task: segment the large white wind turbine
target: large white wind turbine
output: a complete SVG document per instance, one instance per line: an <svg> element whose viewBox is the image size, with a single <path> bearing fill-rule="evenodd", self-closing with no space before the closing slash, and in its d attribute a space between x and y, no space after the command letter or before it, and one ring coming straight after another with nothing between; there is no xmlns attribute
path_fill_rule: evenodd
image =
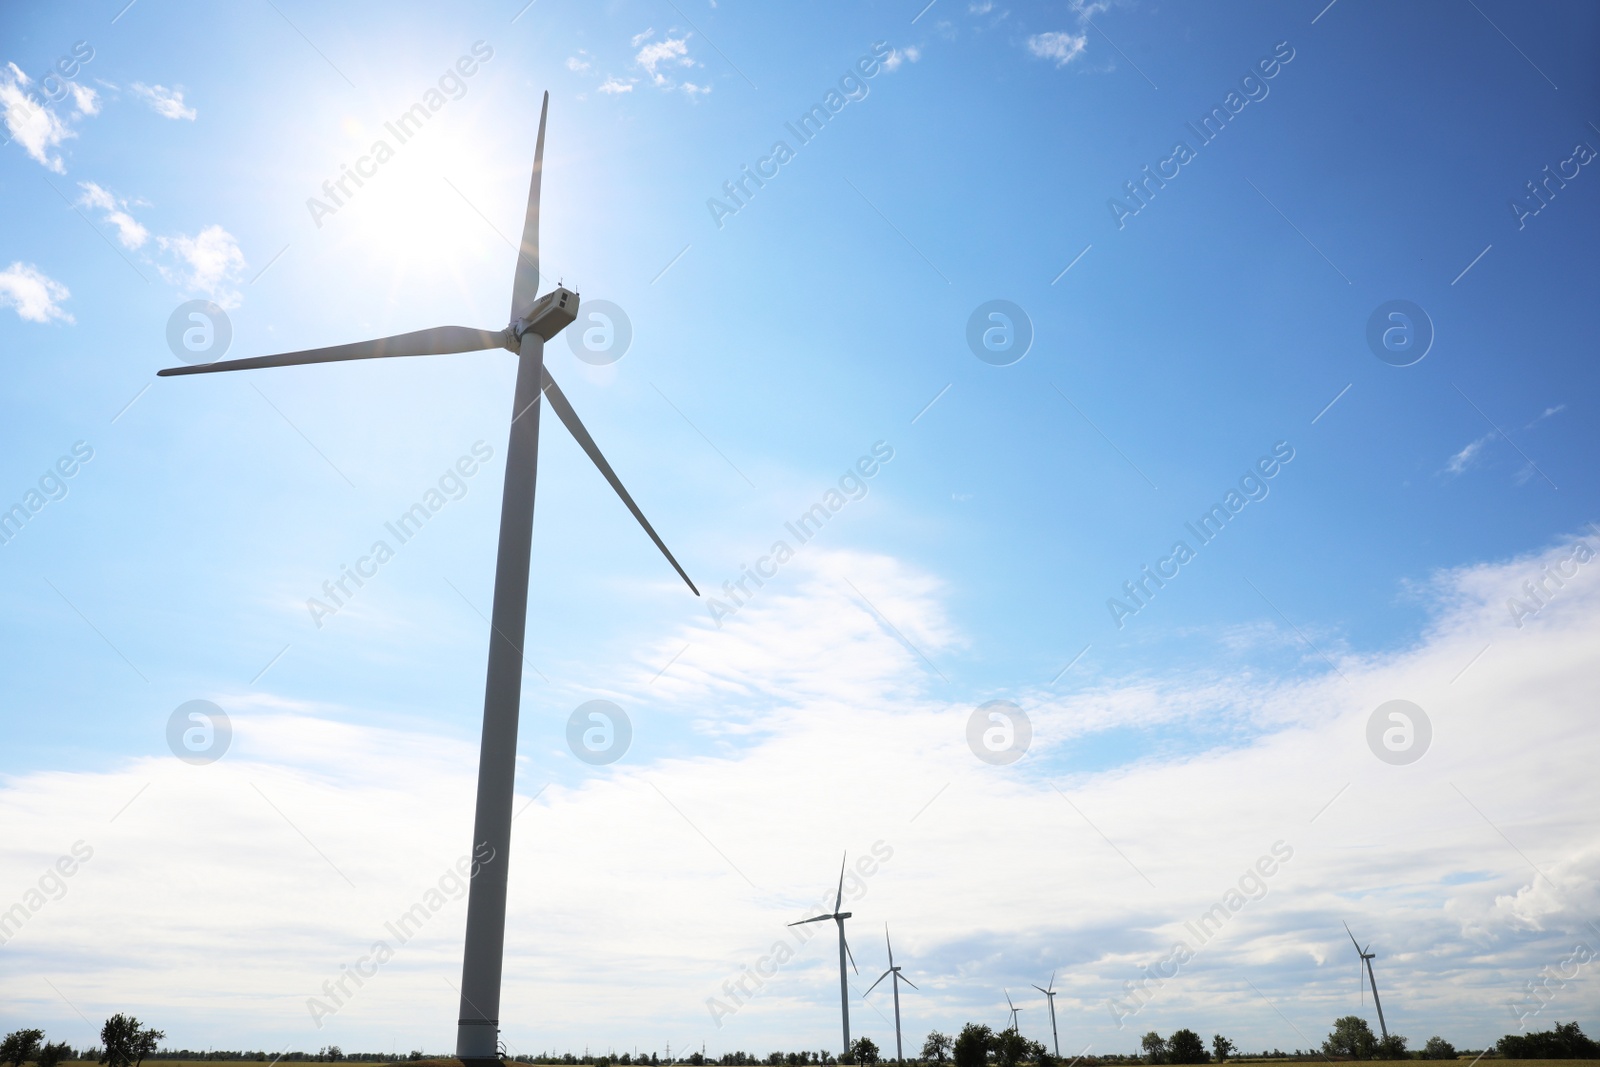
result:
<svg viewBox="0 0 1600 1067"><path fill-rule="evenodd" d="M914 989L918 988L901 973L902 968L894 964L892 953L892 945L889 940L888 927L886 922L885 932L886 936L886 947L888 951L889 967L868 989L863 995L864 999L885 977L892 976L891 983L893 991L895 1021L896 1053L896 1062L903 1062L898 984L903 981Z"/></svg>
<svg viewBox="0 0 1600 1067"><path fill-rule="evenodd" d="M1019 1014L1022 1009L1014 1005L1011 1000L1008 990L1005 990L1006 997L1011 1018L1009 1029L1019 1032L1018 1028L1019 1024Z"/></svg>
<svg viewBox="0 0 1600 1067"><path fill-rule="evenodd" d="M1364 951L1350 931L1347 923L1345 923L1347 932L1357 950L1361 962L1358 967L1364 964L1368 980L1371 984L1375 1005L1380 1023L1380 1031L1385 1042L1388 1036L1373 972L1371 962L1376 955L1370 952L1370 943Z"/></svg>
<svg viewBox="0 0 1600 1067"><path fill-rule="evenodd" d="M162 377L362 359L460 353L505 348L518 357L499 532L472 853L488 855L470 883L456 1054L469 1064L499 1063L499 1013L513 791L525 636L541 396L549 404L652 540L697 596L698 591L640 511L544 366L544 344L577 317L579 295L560 286L539 298L539 204L548 97L544 94L524 228L515 270L509 326L498 331L446 326L339 346L160 370Z"/></svg>
<svg viewBox="0 0 1600 1067"><path fill-rule="evenodd" d="M842 1023L843 1041L843 1055L849 1055L850 1043L848 987L848 978L845 967L847 956L850 966L859 973L847 944L844 928L844 920L853 915L839 910L842 904L842 882L844 871L844 860L842 860L841 869L834 912L787 924L791 926L832 919L836 922L838 930Z"/></svg>
<svg viewBox="0 0 1600 1067"><path fill-rule="evenodd" d="M1046 996L1050 1014L1056 1058L1060 1059L1059 1042L1059 1036L1057 1030L1053 999L1057 994L1053 989L1054 971L1047 987L1038 987L1035 983L1034 987Z"/></svg>

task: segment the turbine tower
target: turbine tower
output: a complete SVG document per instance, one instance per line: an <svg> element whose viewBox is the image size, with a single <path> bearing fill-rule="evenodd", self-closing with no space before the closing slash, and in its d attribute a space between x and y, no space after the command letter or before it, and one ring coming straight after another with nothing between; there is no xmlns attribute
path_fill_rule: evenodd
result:
<svg viewBox="0 0 1600 1067"><path fill-rule="evenodd" d="M892 946L889 941L888 926L886 922L885 931L889 962L889 967L868 989L863 995L863 999L886 977L893 976L891 982L894 1000L896 1046L896 1060L903 1063L903 1056L898 989L898 983L903 981L914 989L918 988L901 973L902 968L894 964L892 954Z"/></svg>
<svg viewBox="0 0 1600 1067"><path fill-rule="evenodd" d="M1345 922L1346 930L1356 948L1361 961L1365 968L1374 996L1375 1005L1380 1023L1380 1028L1383 1039L1387 1042L1388 1036L1373 972L1371 961L1375 958L1375 954L1362 949ZM1366 947L1370 949L1370 944Z"/></svg>
<svg viewBox="0 0 1600 1067"><path fill-rule="evenodd" d="M1059 1042L1059 1036L1057 1030L1053 999L1057 994L1053 989L1054 972L1053 971L1048 987L1043 988L1036 985L1033 986L1046 996L1050 1014L1056 1059L1060 1059Z"/></svg>
<svg viewBox="0 0 1600 1067"><path fill-rule="evenodd" d="M456 1052L468 1065L499 1064L499 1015L511 823L527 607L541 396L548 404L694 594L699 592L642 514L544 366L544 344L576 318L579 296L561 286L539 297L539 204L548 97L542 103L526 216L514 277L509 326L498 331L446 326L345 345L160 370L161 377L364 359L462 353L504 348L519 357L507 451L494 589L472 851L488 850L469 891Z"/></svg>
<svg viewBox="0 0 1600 1067"><path fill-rule="evenodd" d="M1015 1032L1019 1032L1019 1015L1021 1008L1019 1008L1012 1003L1008 990L1006 990L1006 997L1011 1018L1011 1023L1009 1028Z"/></svg>
<svg viewBox="0 0 1600 1067"><path fill-rule="evenodd" d="M851 967L859 973L847 944L844 928L844 920L853 915L839 910L842 904L842 882L844 870L844 860L842 860L834 913L814 917L788 924L792 926L831 919L836 922L838 930L842 1024L843 1042L843 1054L848 1056L850 1048L850 1039L848 997L848 981L845 966L847 956Z"/></svg>

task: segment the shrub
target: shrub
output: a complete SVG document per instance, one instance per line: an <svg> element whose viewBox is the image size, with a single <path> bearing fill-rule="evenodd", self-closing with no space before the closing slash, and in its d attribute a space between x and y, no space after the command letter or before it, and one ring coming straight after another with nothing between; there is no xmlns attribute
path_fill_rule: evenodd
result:
<svg viewBox="0 0 1600 1067"><path fill-rule="evenodd" d="M1595 1058L1600 1055L1600 1046L1581 1032L1578 1022L1564 1024L1557 1022L1553 1030L1522 1035L1506 1035L1497 1042L1496 1049L1502 1057L1529 1059L1568 1059Z"/></svg>

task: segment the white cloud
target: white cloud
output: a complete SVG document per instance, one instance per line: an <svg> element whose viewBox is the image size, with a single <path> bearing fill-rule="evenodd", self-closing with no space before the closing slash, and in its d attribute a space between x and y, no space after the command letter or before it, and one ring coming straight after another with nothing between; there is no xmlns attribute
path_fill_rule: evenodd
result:
<svg viewBox="0 0 1600 1067"><path fill-rule="evenodd" d="M72 316L61 308L60 304L70 296L68 288L44 274L33 265L16 262L0 273L0 305L9 306L25 321L44 323L54 320L70 323L74 321Z"/></svg>
<svg viewBox="0 0 1600 1067"><path fill-rule="evenodd" d="M1500 435L1496 432L1492 432L1470 442L1458 452L1451 456L1445 469L1447 474L1458 475L1462 473L1480 457L1484 448Z"/></svg>
<svg viewBox="0 0 1600 1067"><path fill-rule="evenodd" d="M98 114L100 109L98 97L95 91L87 86L74 82L69 86L77 114L85 116L93 116Z"/></svg>
<svg viewBox="0 0 1600 1067"><path fill-rule="evenodd" d="M160 85L148 86L142 83L136 82L131 85L131 90L146 101L160 116L170 119L194 121L197 117L197 112L194 108L185 106L183 89L170 89Z"/></svg>
<svg viewBox="0 0 1600 1067"><path fill-rule="evenodd" d="M588 53L580 49L577 54L566 59L566 66L569 71L578 72L585 72L591 69L592 63L588 57Z"/></svg>
<svg viewBox="0 0 1600 1067"><path fill-rule="evenodd" d="M630 82L623 82L613 76L609 76L598 88L598 92L609 94L618 94L632 92L635 86Z"/></svg>
<svg viewBox="0 0 1600 1067"><path fill-rule="evenodd" d="M637 48L645 41L652 37L654 33L653 28L647 28L646 30L633 36L630 40L630 47Z"/></svg>
<svg viewBox="0 0 1600 1067"><path fill-rule="evenodd" d="M1064 67L1083 55L1087 49L1087 33L1081 32L1076 34L1064 31L1052 31L1030 36L1026 41L1026 47L1031 54L1039 58L1054 60L1058 69ZM1077 17L1077 27L1082 32L1094 17L1109 10L1113 5L1113 0L1072 0L1070 8Z"/></svg>
<svg viewBox="0 0 1600 1067"><path fill-rule="evenodd" d="M95 182L78 182L83 193L78 202L80 206L103 211L103 220L117 228L119 240L128 249L139 249L149 237L148 230L127 212L127 201L119 199Z"/></svg>
<svg viewBox="0 0 1600 1067"><path fill-rule="evenodd" d="M1561 412L1565 409L1566 405L1563 403L1545 408L1541 414L1537 416L1524 427L1529 429L1541 422Z"/></svg>
<svg viewBox="0 0 1600 1067"><path fill-rule="evenodd" d="M501 1015L507 1041L525 1052L578 1047L814 1048L837 1028L838 975L831 936L814 937L718 1026L707 1012L833 884L842 848L853 862L879 840L891 853L852 895L852 938L863 975L873 972L882 921L893 921L897 960L922 989L901 1001L908 1035L1004 1017L1000 990L1059 970L1057 1011L1073 1021L1073 1047L1134 1052L1138 1033L1206 1022L1250 1049L1316 1043L1332 1018L1358 1010L1344 919L1379 952L1390 1024L1418 1044L1431 1032L1477 1048L1513 1028L1505 1001L1567 953L1600 902L1600 785L1592 771L1593 652L1600 638L1600 563L1588 563L1520 630L1508 622L1504 600L1557 551L1437 575L1430 626L1394 652L1338 655L1338 672L1274 677L1244 672L1097 680L1063 696L1044 687L973 691L941 680L920 657L951 669L968 651L937 579L892 559L808 547L720 630L692 623L640 653L635 668L594 673L634 718L635 750L607 769L582 768L566 751L543 694L526 699ZM23 888L80 837L95 854L9 943L0 999L78 1045L95 1037L37 976L49 962L52 982L73 1003L132 1005L167 1029L169 1045L441 1048L452 1037L465 902L442 898L423 929L315 1030L305 1000L359 957L465 850L472 811L475 730L434 734L351 724L351 711L250 694L217 697L234 717L234 746L219 763L196 769L169 757L129 759L108 769L17 772L0 781L0 866ZM1278 840L1294 854L1154 998L1123 1031L1111 1024L1105 1001L1124 992ZM1016 700L1034 720L1034 748L1009 768L979 764L964 741L971 707L996 695ZM1379 763L1364 740L1371 710L1396 695L1419 703L1433 719L1433 748L1409 767ZM880 992L851 1004L856 1031L893 1040ZM1094 753L1117 735L1138 735L1142 755L1096 770ZM1161 725L1211 738L1197 750L1161 751ZM678 750L670 727L688 720L708 751ZM1046 1038L1039 1003L1022 1024Z"/></svg>
<svg viewBox="0 0 1600 1067"><path fill-rule="evenodd" d="M1026 44L1028 51L1036 57L1054 60L1058 68L1065 66L1084 53L1087 43L1087 35L1056 31L1052 31L1028 37Z"/></svg>
<svg viewBox="0 0 1600 1067"><path fill-rule="evenodd" d="M687 55L687 34L679 38L667 38L644 45L635 56L635 63L648 74L655 85L663 89L673 87L672 80L658 69L664 65L670 66L693 67L697 62ZM635 40L642 39L648 33Z"/></svg>
<svg viewBox="0 0 1600 1067"><path fill-rule="evenodd" d="M8 63L0 73L0 103L8 133L36 162L57 173L66 173L60 156L51 151L65 140L76 135L53 110L42 105L30 92L31 79L13 63Z"/></svg>
<svg viewBox="0 0 1600 1067"><path fill-rule="evenodd" d="M920 49L916 46L907 46L903 49L892 49L882 62L883 69L891 73L899 69L903 62L908 61L914 63L920 59Z"/></svg>
<svg viewBox="0 0 1600 1067"><path fill-rule="evenodd" d="M238 306L243 296L231 287L246 264L235 238L219 225L210 225L192 237L185 235L158 238L159 248L172 254L179 261L176 269L160 268L167 281L189 292L207 294L225 309Z"/></svg>
<svg viewBox="0 0 1600 1067"><path fill-rule="evenodd" d="M984 0L984 2L974 2L969 4L969 13L977 15L981 15L986 14L992 10L995 5L989 0Z"/></svg>
<svg viewBox="0 0 1600 1067"><path fill-rule="evenodd" d="M691 97L708 94L712 91L712 86L700 86L690 82L684 82L678 87L687 95Z"/></svg>

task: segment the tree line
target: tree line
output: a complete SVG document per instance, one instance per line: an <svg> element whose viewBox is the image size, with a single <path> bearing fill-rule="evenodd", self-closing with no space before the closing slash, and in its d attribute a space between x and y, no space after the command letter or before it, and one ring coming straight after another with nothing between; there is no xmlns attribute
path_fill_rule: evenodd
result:
<svg viewBox="0 0 1600 1067"><path fill-rule="evenodd" d="M100 1047L76 1051L64 1042L47 1043L42 1029L17 1029L0 1040L0 1067L58 1067L68 1061L92 1060L107 1067L141 1067L143 1060L155 1056L164 1032L145 1026L135 1017L119 1013L107 1019L100 1032ZM848 1064L872 1067L883 1058L873 1039L862 1036L837 1060L826 1050L753 1055L740 1051L709 1057L698 1051L682 1057L658 1059L656 1054L579 1057L572 1053L515 1056L514 1063L568 1065L593 1063L596 1067L658 1067L662 1064L688 1064L692 1067L805 1067ZM920 1051L920 1062L942 1066L948 1060L956 1067L1062 1067L1041 1042L1025 1038L1014 1027L996 1031L987 1025L969 1023L955 1036L930 1031ZM1319 1050L1295 1050L1293 1056L1312 1055L1349 1060L1454 1060L1473 1051L1460 1051L1439 1035L1430 1038L1420 1050L1408 1051L1408 1039L1398 1034L1379 1039L1360 1016L1339 1017ZM1258 1057L1240 1052L1230 1039L1215 1033L1208 1046L1196 1032L1185 1027L1164 1038L1153 1030L1140 1039L1140 1053L1075 1057L1073 1063L1093 1067L1106 1064L1189 1065ZM1585 1035L1578 1022L1558 1023L1550 1031L1504 1036L1482 1055L1505 1059L1600 1059L1600 1044ZM276 1055L274 1060L334 1062L391 1062L429 1058L420 1049L405 1056L375 1053L346 1054L337 1045L324 1047L316 1053L293 1052ZM267 1060L266 1053L159 1049L159 1059ZM1261 1058L1286 1058L1291 1055L1276 1049L1259 1053Z"/></svg>

